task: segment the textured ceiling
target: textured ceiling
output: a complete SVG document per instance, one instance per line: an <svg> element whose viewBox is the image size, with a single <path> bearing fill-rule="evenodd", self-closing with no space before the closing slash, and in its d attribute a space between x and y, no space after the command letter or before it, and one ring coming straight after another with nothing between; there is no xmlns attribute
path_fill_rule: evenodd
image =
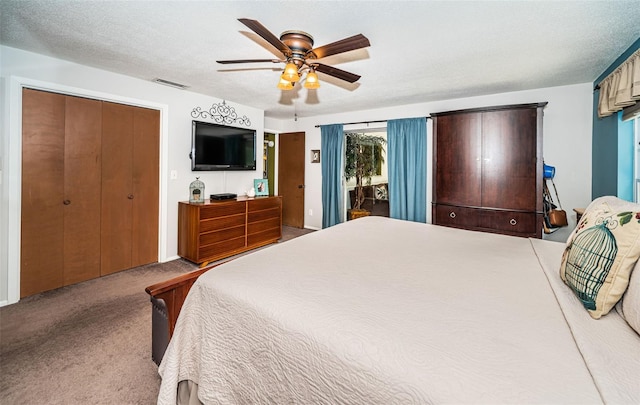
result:
<svg viewBox="0 0 640 405"><path fill-rule="evenodd" d="M1 0L0 42L5 45L51 56L147 80L159 78L188 85L188 90L262 109L268 117L286 119L341 112L588 82L593 81L640 36L640 0L625 1L273 1L55 1ZM221 66L214 61L221 59L263 59L280 58L279 52L236 19L248 18L257 20L278 37L282 31L297 29L313 34L316 47L360 33L369 38L371 47L325 58L320 61L363 76L352 85L319 73L322 87L317 90L296 89L286 93L276 88L281 65L266 63Z"/></svg>

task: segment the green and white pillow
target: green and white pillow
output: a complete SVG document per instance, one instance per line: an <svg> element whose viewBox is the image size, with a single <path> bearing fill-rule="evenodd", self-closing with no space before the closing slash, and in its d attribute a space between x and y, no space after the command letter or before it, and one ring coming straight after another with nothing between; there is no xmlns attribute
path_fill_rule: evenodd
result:
<svg viewBox="0 0 640 405"><path fill-rule="evenodd" d="M602 197L593 201L586 210L576 228L570 236L563 256L560 271L561 278L574 292L593 318L597 319L606 314L618 303L628 287L631 274L640 256L640 205L627 202L615 197Z"/></svg>

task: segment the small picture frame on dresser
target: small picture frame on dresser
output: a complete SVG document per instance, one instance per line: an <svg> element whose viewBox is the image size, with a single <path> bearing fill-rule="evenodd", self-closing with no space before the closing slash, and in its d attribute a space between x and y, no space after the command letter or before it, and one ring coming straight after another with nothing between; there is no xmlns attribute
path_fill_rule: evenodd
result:
<svg viewBox="0 0 640 405"><path fill-rule="evenodd" d="M254 183L255 195L258 196L268 196L269 192L268 179L254 179Z"/></svg>

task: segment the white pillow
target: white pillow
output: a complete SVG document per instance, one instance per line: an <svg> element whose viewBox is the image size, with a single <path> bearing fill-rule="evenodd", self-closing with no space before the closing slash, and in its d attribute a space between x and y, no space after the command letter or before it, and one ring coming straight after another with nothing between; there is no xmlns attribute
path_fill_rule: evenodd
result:
<svg viewBox="0 0 640 405"><path fill-rule="evenodd" d="M618 303L616 307L617 311L638 334L640 334L640 259L636 264L632 272L627 290L623 295L623 298Z"/></svg>

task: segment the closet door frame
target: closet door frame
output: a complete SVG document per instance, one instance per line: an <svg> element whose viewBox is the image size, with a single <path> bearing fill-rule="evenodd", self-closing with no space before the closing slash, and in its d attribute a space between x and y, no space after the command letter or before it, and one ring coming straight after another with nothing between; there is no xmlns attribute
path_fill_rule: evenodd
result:
<svg viewBox="0 0 640 405"><path fill-rule="evenodd" d="M5 153L7 159L3 168L3 178L7 184L4 189L8 195L6 211L7 225L2 248L6 248L6 271L7 286L6 300L0 300L0 305L14 304L20 300L20 258L21 194L22 178L21 173L22 157L22 88L27 88L58 93L68 95L126 104L160 111L159 183L158 187L160 197L158 203L159 210L158 233L158 261L162 262L167 260L166 242L168 225L167 220L167 182L169 170L167 166L168 142L166 135L168 131L168 105L152 101L144 100L98 91L89 90L35 79L16 76L11 76L7 84L8 96L8 105L14 106L10 112L8 122L4 128L8 128Z"/></svg>

